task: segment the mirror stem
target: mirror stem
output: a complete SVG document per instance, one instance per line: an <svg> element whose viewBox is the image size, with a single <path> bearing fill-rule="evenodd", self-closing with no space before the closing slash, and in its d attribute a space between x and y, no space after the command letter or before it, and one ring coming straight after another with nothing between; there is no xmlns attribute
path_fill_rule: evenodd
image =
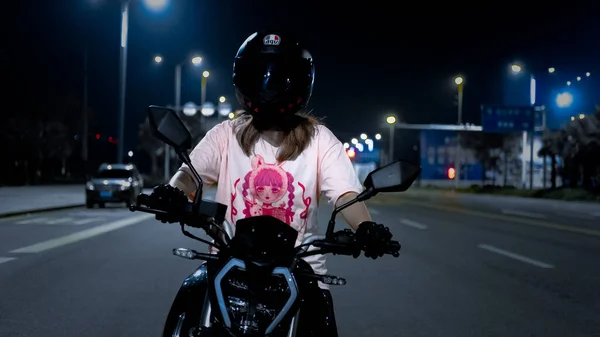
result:
<svg viewBox="0 0 600 337"><path fill-rule="evenodd" d="M339 213L348 207L360 201L357 196L357 198L353 199L334 209L334 210L328 223L328 225L326 233L326 239L328 240L332 240L335 227L335 219L338 213Z"/></svg>
<svg viewBox="0 0 600 337"><path fill-rule="evenodd" d="M198 212L202 197L203 185L203 181L199 174L193 167L188 153L184 151L177 150L178 154L180 158L190 169L194 177L198 181L197 186L193 203L193 209L194 214Z"/></svg>

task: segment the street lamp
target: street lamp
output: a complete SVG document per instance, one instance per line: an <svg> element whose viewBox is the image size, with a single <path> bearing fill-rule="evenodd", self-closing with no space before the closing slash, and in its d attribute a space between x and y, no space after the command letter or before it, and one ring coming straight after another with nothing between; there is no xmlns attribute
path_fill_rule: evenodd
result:
<svg viewBox="0 0 600 337"><path fill-rule="evenodd" d="M192 63L195 65L199 65L203 61L202 57L198 56L192 58Z"/></svg>
<svg viewBox="0 0 600 337"><path fill-rule="evenodd" d="M590 72L586 72L586 77L590 77L591 75L591 73Z"/></svg>
<svg viewBox="0 0 600 337"><path fill-rule="evenodd" d="M548 70L549 73L554 73L555 72L555 68L554 67L550 67Z"/></svg>
<svg viewBox="0 0 600 337"><path fill-rule="evenodd" d="M226 98L225 96L221 96L219 99L219 102L222 103L226 102Z"/></svg>
<svg viewBox="0 0 600 337"><path fill-rule="evenodd" d="M567 86L570 86L572 84L571 81L567 81Z"/></svg>
<svg viewBox="0 0 600 337"><path fill-rule="evenodd" d="M360 138L363 140L365 140L369 137L364 133L363 132L360 136Z"/></svg>
<svg viewBox="0 0 600 337"><path fill-rule="evenodd" d="M512 64L511 67L511 71L514 73L518 73L522 72L523 69L522 68L519 64Z"/></svg>
<svg viewBox="0 0 600 337"><path fill-rule="evenodd" d="M229 120L230 119L234 119L235 118L235 114L234 112L230 112L228 115Z"/></svg>
<svg viewBox="0 0 600 337"><path fill-rule="evenodd" d="M346 143L343 144L344 148L347 149L350 147L350 144L346 142Z"/></svg>
<svg viewBox="0 0 600 337"><path fill-rule="evenodd" d="M158 55L154 57L154 62L158 64L160 64L163 60L162 56Z"/></svg>
<svg viewBox="0 0 600 337"><path fill-rule="evenodd" d="M377 140L381 140L382 137L381 134L377 133L375 136L376 141Z"/></svg>
<svg viewBox="0 0 600 337"><path fill-rule="evenodd" d="M394 115L390 115L386 117L386 121L390 127L389 130L390 139L389 140L389 163L393 162L394 154L394 137L395 125L397 121L397 119Z"/></svg>
<svg viewBox="0 0 600 337"><path fill-rule="evenodd" d="M358 144L358 139L354 138L352 138L351 141L351 143L355 145Z"/></svg>
<svg viewBox="0 0 600 337"><path fill-rule="evenodd" d="M460 126L462 123L462 119L463 97L463 89L465 80L462 76L458 76L454 78L454 82L457 86L458 93L457 100L457 116L458 114L457 123ZM454 180L455 186L458 189L460 181L461 161L461 155L460 134L460 130L457 133L456 155L455 164L456 176ZM518 66L520 72L520 66L516 65L512 66ZM515 71L515 68L512 69Z"/></svg>
<svg viewBox="0 0 600 337"><path fill-rule="evenodd" d="M208 78L210 74L208 70L207 72L206 70L202 73L201 86L201 106L205 104L206 98L206 94L207 78Z"/></svg>
<svg viewBox="0 0 600 337"><path fill-rule="evenodd" d="M581 81L581 77L579 76L575 79L577 79L577 81Z"/></svg>

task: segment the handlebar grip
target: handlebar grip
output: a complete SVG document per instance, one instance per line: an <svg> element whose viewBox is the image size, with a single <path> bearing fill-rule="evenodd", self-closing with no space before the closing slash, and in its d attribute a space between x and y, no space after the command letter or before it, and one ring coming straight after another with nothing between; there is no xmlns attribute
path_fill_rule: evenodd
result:
<svg viewBox="0 0 600 337"><path fill-rule="evenodd" d="M401 249L401 244L397 241L392 240L392 241L389 242L386 253L395 257L399 257L399 252Z"/></svg>
<svg viewBox="0 0 600 337"><path fill-rule="evenodd" d="M138 205L142 205L146 206L151 207L152 202L152 198L148 195L141 193L137 196L136 200Z"/></svg>

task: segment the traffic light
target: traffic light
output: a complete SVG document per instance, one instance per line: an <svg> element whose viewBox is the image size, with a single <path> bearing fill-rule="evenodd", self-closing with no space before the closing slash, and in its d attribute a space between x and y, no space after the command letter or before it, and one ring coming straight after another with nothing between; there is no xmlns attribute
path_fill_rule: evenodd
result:
<svg viewBox="0 0 600 337"><path fill-rule="evenodd" d="M450 167L449 169L448 167L447 173L447 177L451 180L453 180L455 178L456 172L454 167Z"/></svg>
<svg viewBox="0 0 600 337"><path fill-rule="evenodd" d="M96 134L95 137L98 141L99 140L101 136L100 134Z"/></svg>
<svg viewBox="0 0 600 337"><path fill-rule="evenodd" d="M356 154L355 150L352 148L348 148L350 149L346 149L348 150L346 151L349 158L354 158Z"/></svg>

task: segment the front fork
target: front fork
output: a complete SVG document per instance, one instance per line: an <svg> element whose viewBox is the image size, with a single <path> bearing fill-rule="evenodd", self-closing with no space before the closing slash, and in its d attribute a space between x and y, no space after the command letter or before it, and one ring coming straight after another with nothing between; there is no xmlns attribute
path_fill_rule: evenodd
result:
<svg viewBox="0 0 600 337"><path fill-rule="evenodd" d="M207 292L205 296L200 324L201 328L208 329L212 326L212 322L211 318L212 314L212 306L211 306L209 293L207 288ZM300 310L298 310L290 322L290 326L288 330L287 337L296 337L299 322L299 318ZM184 320L180 316L180 321Z"/></svg>

